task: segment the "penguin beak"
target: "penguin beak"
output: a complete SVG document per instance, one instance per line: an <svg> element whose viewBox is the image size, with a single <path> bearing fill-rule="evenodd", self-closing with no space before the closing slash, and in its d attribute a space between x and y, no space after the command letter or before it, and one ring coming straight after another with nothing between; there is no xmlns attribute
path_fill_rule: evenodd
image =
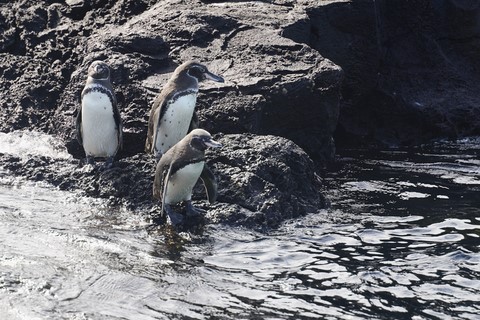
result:
<svg viewBox="0 0 480 320"><path fill-rule="evenodd" d="M204 75L205 77L205 79L211 80L216 82L220 82L223 83L224 81L224 79L223 78L208 71L205 71Z"/></svg>
<svg viewBox="0 0 480 320"><path fill-rule="evenodd" d="M204 140L205 145L209 147L215 148L219 148L222 147L222 144L212 139L210 139L205 141Z"/></svg>

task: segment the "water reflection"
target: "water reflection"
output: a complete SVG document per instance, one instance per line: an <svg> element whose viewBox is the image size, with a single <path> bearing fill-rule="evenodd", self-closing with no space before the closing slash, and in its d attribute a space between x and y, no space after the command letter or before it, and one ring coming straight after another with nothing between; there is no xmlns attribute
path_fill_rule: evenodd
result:
<svg viewBox="0 0 480 320"><path fill-rule="evenodd" d="M99 200L83 198L42 185L27 183L0 171L0 318L25 319L343 319L429 319L433 318L478 319L480 312L480 219L478 215L478 164L474 158L476 150L468 141L455 148L447 143L443 151L437 144L428 150L367 153L346 151L338 160L338 166L327 175L325 191L332 204L331 208L284 224L281 228L266 234L220 225L204 225L190 232L177 232L148 225L139 214L124 209L108 207Z"/></svg>
<svg viewBox="0 0 480 320"><path fill-rule="evenodd" d="M448 304L453 302L458 308L462 303L467 310L475 311L463 314L467 319L480 311L477 303L480 298L480 288L478 278L478 262L480 255L465 247L476 248L476 244L467 241L461 232L480 229L479 225L472 224L465 220L446 219L429 227L414 227L423 220L421 216L407 217L387 217L376 222L376 228L365 228L361 222L354 227L350 225L326 224L319 225L316 216L311 216L308 224L304 221L288 225L285 230L277 232L268 237L261 237L244 243L224 237L219 240L222 244L215 248L215 254L206 258L204 268L242 275L245 297L260 297L263 313L287 317L317 318L332 315L336 317L372 318L376 315L382 318L401 318L414 315L428 317L430 311L425 309L431 304L435 305L434 311L447 315L451 313ZM436 245L443 236L440 247ZM462 293L468 287L470 292ZM236 277L230 282L239 281Z"/></svg>

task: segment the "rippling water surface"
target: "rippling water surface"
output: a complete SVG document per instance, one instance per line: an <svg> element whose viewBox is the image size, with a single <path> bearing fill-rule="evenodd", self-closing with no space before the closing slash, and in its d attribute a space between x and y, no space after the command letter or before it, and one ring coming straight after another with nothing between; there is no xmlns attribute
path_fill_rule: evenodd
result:
<svg viewBox="0 0 480 320"><path fill-rule="evenodd" d="M209 225L193 234L175 234L151 229L138 215L120 208L107 207L99 200L85 198L13 177L5 171L0 172L0 319L364 319L480 319L480 200L480 139L469 139L453 143L441 143L411 151L366 152L359 150L343 150L336 165L325 177L325 193L332 204L330 208L284 224L281 228L266 234L220 225ZM11 141L18 145L18 137L4 136L0 138L2 152ZM43 137L44 147L51 143ZM61 150L58 157L67 157Z"/></svg>

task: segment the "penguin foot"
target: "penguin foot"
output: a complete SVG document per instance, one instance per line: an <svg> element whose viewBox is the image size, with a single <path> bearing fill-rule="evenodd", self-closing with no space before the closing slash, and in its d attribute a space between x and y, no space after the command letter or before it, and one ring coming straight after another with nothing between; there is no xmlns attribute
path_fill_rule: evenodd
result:
<svg viewBox="0 0 480 320"><path fill-rule="evenodd" d="M85 161L86 165L90 165L94 166L95 164L94 158L91 156L87 156Z"/></svg>
<svg viewBox="0 0 480 320"><path fill-rule="evenodd" d="M79 162L79 168L80 172L85 173L90 173L94 171L95 171L95 165L94 158L90 156L88 156L84 159L81 159Z"/></svg>
<svg viewBox="0 0 480 320"><path fill-rule="evenodd" d="M184 219L182 215L178 213L175 212L168 204L164 203L163 206L164 214L166 214L166 218L167 224L174 226L182 223Z"/></svg>
<svg viewBox="0 0 480 320"><path fill-rule="evenodd" d="M200 209L201 208L196 208L193 206L191 201L186 201L186 210L187 216L198 216L202 215L206 213L206 210Z"/></svg>
<svg viewBox="0 0 480 320"><path fill-rule="evenodd" d="M108 157L105 162L101 167L100 170L102 171L110 169L113 167L114 157Z"/></svg>

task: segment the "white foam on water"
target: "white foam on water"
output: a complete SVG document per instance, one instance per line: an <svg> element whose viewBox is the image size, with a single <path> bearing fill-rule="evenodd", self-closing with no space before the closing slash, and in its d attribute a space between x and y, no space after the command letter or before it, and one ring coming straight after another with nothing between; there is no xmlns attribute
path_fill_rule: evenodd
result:
<svg viewBox="0 0 480 320"><path fill-rule="evenodd" d="M0 153L8 154L14 156L25 158L33 156L43 156L58 159L71 159L72 157L67 151L62 141L54 136L39 132L23 130L21 131L16 131L9 133L0 133Z"/></svg>
<svg viewBox="0 0 480 320"><path fill-rule="evenodd" d="M426 198L430 196L429 194L418 192L405 191L405 192L400 193L398 196L403 200L408 200L414 198Z"/></svg>

